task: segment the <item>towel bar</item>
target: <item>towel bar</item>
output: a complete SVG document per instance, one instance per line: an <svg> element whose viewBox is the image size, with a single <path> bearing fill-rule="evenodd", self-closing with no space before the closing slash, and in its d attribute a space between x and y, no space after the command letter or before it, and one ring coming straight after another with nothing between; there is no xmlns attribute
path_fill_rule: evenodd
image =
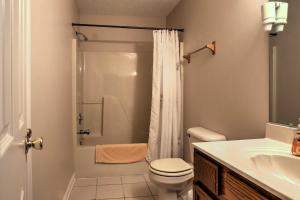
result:
<svg viewBox="0 0 300 200"><path fill-rule="evenodd" d="M212 53L212 55L215 55L216 53L216 41L214 41L210 43L201 48L194 51L183 56L186 60L187 58L188 63L192 62L191 61L191 55L192 55L205 49L209 49Z"/></svg>

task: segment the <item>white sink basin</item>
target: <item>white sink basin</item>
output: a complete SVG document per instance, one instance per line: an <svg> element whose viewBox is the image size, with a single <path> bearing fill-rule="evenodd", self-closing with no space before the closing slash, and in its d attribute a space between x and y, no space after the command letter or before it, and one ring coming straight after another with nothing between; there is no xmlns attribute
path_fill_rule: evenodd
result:
<svg viewBox="0 0 300 200"><path fill-rule="evenodd" d="M270 175L285 181L287 181L292 184L300 186L300 158L292 156L284 155L275 155L259 154L252 157L251 156L251 160L254 165L256 169L264 173L270 174Z"/></svg>

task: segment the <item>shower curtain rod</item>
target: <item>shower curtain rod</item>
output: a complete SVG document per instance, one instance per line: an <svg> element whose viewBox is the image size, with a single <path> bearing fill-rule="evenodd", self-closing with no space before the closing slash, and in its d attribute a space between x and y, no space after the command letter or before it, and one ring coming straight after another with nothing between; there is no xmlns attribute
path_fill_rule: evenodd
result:
<svg viewBox="0 0 300 200"><path fill-rule="evenodd" d="M76 26L85 27L94 27L111 28L119 28L130 29L134 29L151 30L175 30L180 32L184 32L184 29L180 29L166 28L149 27L130 26L125 26L113 25L109 25L93 24L88 24L76 23L72 23L73 28L74 27Z"/></svg>

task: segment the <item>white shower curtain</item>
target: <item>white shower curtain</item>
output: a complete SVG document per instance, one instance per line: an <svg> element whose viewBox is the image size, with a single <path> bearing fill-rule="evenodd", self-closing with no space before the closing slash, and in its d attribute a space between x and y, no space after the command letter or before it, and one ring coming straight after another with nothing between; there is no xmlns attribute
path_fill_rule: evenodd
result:
<svg viewBox="0 0 300 200"><path fill-rule="evenodd" d="M182 54L183 44L179 44L178 31L158 30L153 32L154 41L153 72L152 95L152 99L151 116L149 136L148 147L148 153L147 158L149 161L162 158L182 157L183 151L183 138L182 115L182 99L183 77Z"/></svg>

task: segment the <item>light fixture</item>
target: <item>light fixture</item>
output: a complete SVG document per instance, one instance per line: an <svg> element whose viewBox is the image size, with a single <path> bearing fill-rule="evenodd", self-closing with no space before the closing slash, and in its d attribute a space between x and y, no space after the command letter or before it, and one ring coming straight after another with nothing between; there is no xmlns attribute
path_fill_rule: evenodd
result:
<svg viewBox="0 0 300 200"><path fill-rule="evenodd" d="M284 26L287 24L288 12L288 3L284 2L266 2L268 3L264 3L262 7L262 13L263 23L265 27L265 31L272 31L273 26L275 30L275 32L280 32L284 30Z"/></svg>
<svg viewBox="0 0 300 200"><path fill-rule="evenodd" d="M282 2L277 2L276 5L276 19L275 28L275 32L280 32L284 30L284 26L287 24L288 14L288 3Z"/></svg>
<svg viewBox="0 0 300 200"><path fill-rule="evenodd" d="M262 7L262 11L263 23L265 27L265 31L271 31L272 29L273 24L276 22L276 3L274 2L267 2L269 3L264 3Z"/></svg>

